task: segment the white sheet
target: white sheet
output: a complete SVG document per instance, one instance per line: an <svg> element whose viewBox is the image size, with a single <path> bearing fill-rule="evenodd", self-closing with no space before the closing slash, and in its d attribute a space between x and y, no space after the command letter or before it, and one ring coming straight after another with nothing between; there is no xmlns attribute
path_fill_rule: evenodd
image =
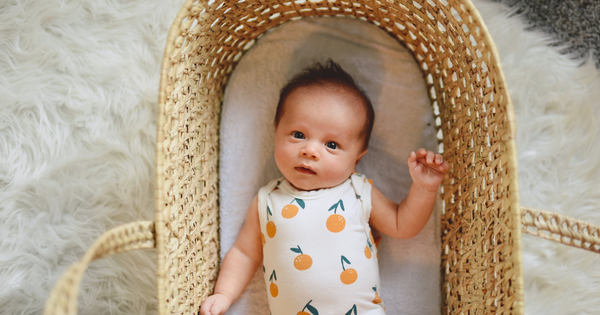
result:
<svg viewBox="0 0 600 315"><path fill-rule="evenodd" d="M373 25L356 19L335 17L303 19L285 24L269 32L243 57L233 74L226 90L221 123L220 199L221 211L221 257L230 249L243 223L250 200L255 196L259 188L280 174L275 165L273 155L274 132L273 119L280 89L288 80L303 68L317 61L325 61L329 56L354 77L372 99L376 114L375 124L368 152L356 169L374 180L374 184L389 198L399 202L405 197L412 182L408 172L406 161L410 151L423 147L437 151L433 116L422 73L409 51L386 33ZM439 211L437 207L421 234L410 240L398 240L384 236L380 244L381 295L388 314L440 314L440 231ZM268 314L265 286L261 274L258 270L249 286L227 314Z"/></svg>

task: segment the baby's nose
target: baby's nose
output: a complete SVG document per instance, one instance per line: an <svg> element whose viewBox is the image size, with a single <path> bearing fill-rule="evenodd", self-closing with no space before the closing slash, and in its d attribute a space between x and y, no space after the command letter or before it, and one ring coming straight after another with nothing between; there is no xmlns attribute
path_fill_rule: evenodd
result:
<svg viewBox="0 0 600 315"><path fill-rule="evenodd" d="M317 150L311 145L307 145L302 149L301 154L302 156L307 157L312 159L317 160L319 159L319 155Z"/></svg>

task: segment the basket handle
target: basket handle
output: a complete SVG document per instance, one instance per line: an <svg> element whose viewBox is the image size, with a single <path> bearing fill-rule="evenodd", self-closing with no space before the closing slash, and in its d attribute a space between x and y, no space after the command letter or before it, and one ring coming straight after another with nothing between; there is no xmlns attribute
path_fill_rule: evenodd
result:
<svg viewBox="0 0 600 315"><path fill-rule="evenodd" d="M589 223L556 213L527 207L521 207L522 213L522 232L540 237L542 238L559 242L563 244L588 250L596 253L600 253L600 227Z"/></svg>
<svg viewBox="0 0 600 315"><path fill-rule="evenodd" d="M155 248L155 231L154 222L150 221L139 221L116 227L106 232L98 239L94 243L88 250L82 260L73 264L61 277L56 284L45 306L44 315L54 314L61 315L66 314L73 315L77 313L77 300L80 282L84 272L91 261L110 255L136 249L148 249Z"/></svg>

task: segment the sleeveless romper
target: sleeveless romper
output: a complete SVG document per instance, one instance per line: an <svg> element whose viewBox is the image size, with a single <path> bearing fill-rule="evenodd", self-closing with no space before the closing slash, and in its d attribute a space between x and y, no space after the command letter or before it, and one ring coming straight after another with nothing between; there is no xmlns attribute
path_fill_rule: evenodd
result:
<svg viewBox="0 0 600 315"><path fill-rule="evenodd" d="M274 180L259 190L258 197L258 207L263 246L263 269L271 315L327 315L331 314L350 315L385 315L384 307L379 295L380 282L376 248L370 231L369 220L371 208L371 184L363 175L353 174L347 181L335 187L313 191L301 191L296 189L285 179Z"/></svg>

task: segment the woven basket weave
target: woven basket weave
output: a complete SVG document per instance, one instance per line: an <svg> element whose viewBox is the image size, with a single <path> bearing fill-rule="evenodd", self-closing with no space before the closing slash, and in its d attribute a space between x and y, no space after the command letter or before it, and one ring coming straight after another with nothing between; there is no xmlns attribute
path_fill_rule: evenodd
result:
<svg viewBox="0 0 600 315"><path fill-rule="evenodd" d="M337 0L321 1L198 1L188 0L176 18L170 30L163 60L159 102L156 185L156 221L131 223L106 232L92 247L81 261L73 265L58 282L46 306L45 314L76 314L80 278L90 261L107 255L137 248L158 248L158 307L160 314L197 313L201 301L212 292L219 266L218 207L218 135L220 108L227 79L244 52L269 29L291 19L313 16L336 15L352 16L373 23L397 39L410 49L423 72L430 96L437 129L441 133L440 148L451 167L442 184L442 308L442 314L524 314L521 248L521 231L600 253L599 227L556 214L519 206L514 112L495 46L478 12L468 0L359 0L348 2Z"/></svg>

